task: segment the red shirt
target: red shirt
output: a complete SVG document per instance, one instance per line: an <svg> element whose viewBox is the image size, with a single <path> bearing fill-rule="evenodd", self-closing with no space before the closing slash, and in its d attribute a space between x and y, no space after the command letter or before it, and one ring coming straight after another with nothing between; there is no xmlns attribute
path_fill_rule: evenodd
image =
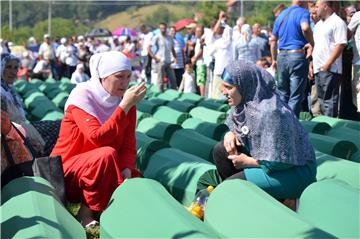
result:
<svg viewBox="0 0 360 239"><path fill-rule="evenodd" d="M135 135L136 115L136 108L132 107L126 115L122 108L118 107L116 109L107 121L102 126L95 117L87 113L83 110L75 106L70 105L65 113L64 119L62 121L59 136L56 144L51 154L52 156L59 155L62 157L63 162L64 162L74 156L100 147L109 146L115 149L118 153L120 161L120 170L127 168L131 169L131 170L135 168L136 151L136 139Z"/></svg>

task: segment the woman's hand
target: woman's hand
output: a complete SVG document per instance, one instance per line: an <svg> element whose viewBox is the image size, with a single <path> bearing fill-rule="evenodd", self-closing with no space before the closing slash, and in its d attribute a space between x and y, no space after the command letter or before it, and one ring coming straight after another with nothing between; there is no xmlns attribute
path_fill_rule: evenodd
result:
<svg viewBox="0 0 360 239"><path fill-rule="evenodd" d="M11 124L10 119L8 115L5 111L1 110L1 134L7 135L10 132L11 128Z"/></svg>
<svg viewBox="0 0 360 239"><path fill-rule="evenodd" d="M237 150L236 146L240 146L242 145L238 140L236 136L233 132L230 131L226 133L224 137L224 146L229 155L235 155L237 154Z"/></svg>
<svg viewBox="0 0 360 239"><path fill-rule="evenodd" d="M251 157L246 155L247 154L242 153L238 155L230 155L229 154L228 159L232 161L235 168L237 169L241 169L247 167L258 167L259 165L258 161Z"/></svg>
<svg viewBox="0 0 360 239"><path fill-rule="evenodd" d="M119 105L125 112L127 114L131 107L135 105L143 99L146 93L146 89L145 82L141 82L140 84L130 87L132 88L127 89Z"/></svg>
<svg viewBox="0 0 360 239"><path fill-rule="evenodd" d="M131 177L131 170L129 168L125 168L121 173L124 180L126 179L130 179Z"/></svg>

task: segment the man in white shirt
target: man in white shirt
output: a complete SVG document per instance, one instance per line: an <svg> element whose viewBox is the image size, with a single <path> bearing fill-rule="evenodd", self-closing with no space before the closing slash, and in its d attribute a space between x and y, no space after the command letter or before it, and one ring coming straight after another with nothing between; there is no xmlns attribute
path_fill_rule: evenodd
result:
<svg viewBox="0 0 360 239"><path fill-rule="evenodd" d="M169 78L170 88L175 89L177 88L175 76L173 69L171 67L172 59L175 59L172 61L176 62L176 53L174 49L174 45L173 40L167 33L166 24L161 22L159 25L160 30L160 34L154 37L152 44L148 46L148 51L150 55L154 60L156 65L155 67L158 75L157 81L156 83L159 87L160 92L164 92L164 79L165 75ZM153 45L157 47L157 51L155 55L151 49Z"/></svg>
<svg viewBox="0 0 360 239"><path fill-rule="evenodd" d="M154 35L152 32L148 31L148 29L145 25L141 25L140 28L141 33L140 36L139 35L142 50L141 51L141 60L143 68L144 74L146 78L147 83L151 83L151 59L149 59L148 47L151 43L152 39Z"/></svg>
<svg viewBox="0 0 360 239"><path fill-rule="evenodd" d="M348 26L348 28L351 32L353 36L353 62L352 60L353 68L352 89L352 96L354 105L357 107L357 112L360 112L360 55L359 57L360 49L360 11L357 11L352 17L350 22Z"/></svg>
<svg viewBox="0 0 360 239"><path fill-rule="evenodd" d="M50 36L49 34L45 34L44 37L44 42L40 45L39 52L39 58L40 56L42 60L43 59L49 60L50 64L51 72L54 79L59 80L60 80L57 64L55 60L56 58L55 59L56 56L54 48L51 41Z"/></svg>
<svg viewBox="0 0 360 239"><path fill-rule="evenodd" d="M215 62L214 70L213 74L214 74L212 81L210 84L211 90L211 98L219 99L223 96L221 92L220 87L222 81L221 76L225 68L230 62L232 59L232 30L224 21L226 18L225 14L222 10L219 14L219 18L213 30L214 34L214 41L211 46L210 53L214 56Z"/></svg>
<svg viewBox="0 0 360 239"><path fill-rule="evenodd" d="M338 108L339 88L342 71L342 52L347 43L347 28L345 23L333 10L333 2L322 0L316 2L317 14L320 19L316 24L314 28L314 40L315 44L313 54L313 65L315 77L315 83L317 87L318 99L321 113L328 116L334 117L338 117Z"/></svg>

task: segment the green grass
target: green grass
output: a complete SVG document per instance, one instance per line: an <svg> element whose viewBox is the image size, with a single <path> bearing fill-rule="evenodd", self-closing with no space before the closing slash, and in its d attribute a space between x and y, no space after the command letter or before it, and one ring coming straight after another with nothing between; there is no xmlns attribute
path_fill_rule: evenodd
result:
<svg viewBox="0 0 360 239"><path fill-rule="evenodd" d="M99 239L100 237L100 228L99 226L95 226L97 227L86 229L85 232L86 230L87 239ZM67 207L66 207L69 212L75 217L80 207L80 204L68 203Z"/></svg>

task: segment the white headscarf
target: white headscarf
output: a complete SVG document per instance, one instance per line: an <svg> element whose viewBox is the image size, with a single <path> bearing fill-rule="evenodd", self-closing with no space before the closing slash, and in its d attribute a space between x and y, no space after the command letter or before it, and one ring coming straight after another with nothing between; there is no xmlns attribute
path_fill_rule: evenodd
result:
<svg viewBox="0 0 360 239"><path fill-rule="evenodd" d="M70 105L73 105L80 108L86 112L97 118L102 125L112 114L121 101L120 97L112 96L104 89L99 79L103 79L117 72L127 70L131 71L131 63L123 53L116 51L109 51L111 52L106 52L95 54L90 58L90 67L91 77L89 81L77 84L77 85L71 93L65 105L65 112Z"/></svg>

